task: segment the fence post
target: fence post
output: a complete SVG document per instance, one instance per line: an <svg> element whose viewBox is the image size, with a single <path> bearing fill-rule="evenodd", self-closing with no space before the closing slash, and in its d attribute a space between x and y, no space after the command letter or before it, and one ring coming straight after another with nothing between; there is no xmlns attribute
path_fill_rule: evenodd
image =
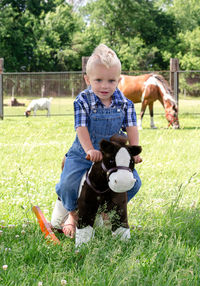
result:
<svg viewBox="0 0 200 286"><path fill-rule="evenodd" d="M86 72L86 65L89 58L90 57L82 57L82 89L84 89L85 85L84 75Z"/></svg>
<svg viewBox="0 0 200 286"><path fill-rule="evenodd" d="M171 58L170 61L170 86L174 94L174 97L177 103L178 106L178 100L179 84L179 60L176 58Z"/></svg>
<svg viewBox="0 0 200 286"><path fill-rule="evenodd" d="M2 58L0 58L0 117L3 121L3 73L4 59Z"/></svg>

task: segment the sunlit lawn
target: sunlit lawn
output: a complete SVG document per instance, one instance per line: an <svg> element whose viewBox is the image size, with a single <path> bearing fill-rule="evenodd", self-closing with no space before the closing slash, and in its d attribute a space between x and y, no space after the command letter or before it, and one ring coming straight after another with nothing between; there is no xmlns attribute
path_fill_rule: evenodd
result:
<svg viewBox="0 0 200 286"><path fill-rule="evenodd" d="M49 221L56 198L55 185L59 179L61 168L61 161L74 139L72 98L62 99L53 99L52 106L52 113L67 114L63 116L39 116L27 118L23 115L25 107L12 107L6 106L4 111L5 117L0 123L0 257L0 285L37 285L41 281L45 285L62 285L60 280L66 280L67 285L159 285L200 285L199 269L200 261L200 194L200 114L191 114L200 112L200 101L195 99L181 99L179 105L181 130L166 129L167 125L162 106L157 102L155 106L155 122L158 129L150 130L148 111L144 118L143 128L140 132L140 143L143 148L143 163L136 166L142 180L142 186L140 191L128 205L129 221L130 225L134 226L131 232L131 240L126 243L113 238L108 230L97 229L95 239L77 254L74 248L74 241L61 237L61 245L57 246L46 242L41 233L35 218L31 210L32 205L39 205ZM23 98L18 100L27 104L28 100ZM6 115L20 115L12 118ZM139 105L136 105L137 113L139 113ZM37 115L45 115L42 111Z"/></svg>

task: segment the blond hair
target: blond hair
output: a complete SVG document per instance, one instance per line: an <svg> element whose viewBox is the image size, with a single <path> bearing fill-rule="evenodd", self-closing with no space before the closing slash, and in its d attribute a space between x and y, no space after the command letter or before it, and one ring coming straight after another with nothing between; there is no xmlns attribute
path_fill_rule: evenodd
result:
<svg viewBox="0 0 200 286"><path fill-rule="evenodd" d="M104 44L100 44L100 45L96 47L92 54L89 58L86 65L86 72L87 74L90 72L91 68L94 64L101 64L107 67L108 68L112 67L116 65L119 67L119 73L121 73L121 63L115 52Z"/></svg>

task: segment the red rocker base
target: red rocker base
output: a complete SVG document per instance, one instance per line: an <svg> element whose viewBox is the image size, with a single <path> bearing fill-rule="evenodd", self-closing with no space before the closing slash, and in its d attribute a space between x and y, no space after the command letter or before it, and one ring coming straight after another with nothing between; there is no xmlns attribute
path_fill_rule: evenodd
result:
<svg viewBox="0 0 200 286"><path fill-rule="evenodd" d="M45 238L50 238L51 241L55 244L60 244L60 240L56 237L50 226L50 225L45 218L41 210L38 206L34 206L33 205L32 210L35 214L38 220L38 222L40 226L41 231L45 234Z"/></svg>

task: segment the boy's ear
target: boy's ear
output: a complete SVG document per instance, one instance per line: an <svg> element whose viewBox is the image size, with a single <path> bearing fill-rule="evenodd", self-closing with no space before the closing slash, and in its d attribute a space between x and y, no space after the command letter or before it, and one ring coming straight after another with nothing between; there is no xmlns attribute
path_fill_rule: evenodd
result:
<svg viewBox="0 0 200 286"><path fill-rule="evenodd" d="M84 75L84 78L87 85L88 87L90 85L90 81L88 75Z"/></svg>

